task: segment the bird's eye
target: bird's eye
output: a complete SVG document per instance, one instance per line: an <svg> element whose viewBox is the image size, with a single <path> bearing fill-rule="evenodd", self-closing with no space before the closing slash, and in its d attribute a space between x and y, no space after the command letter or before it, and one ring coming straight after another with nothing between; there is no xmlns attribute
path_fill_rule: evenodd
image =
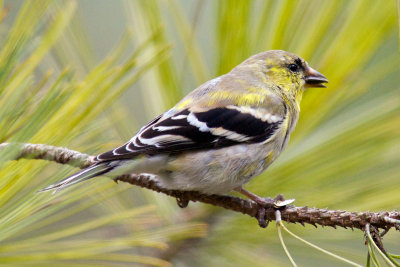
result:
<svg viewBox="0 0 400 267"><path fill-rule="evenodd" d="M299 68L298 65L294 64L290 64L288 67L289 70L293 72L297 72Z"/></svg>

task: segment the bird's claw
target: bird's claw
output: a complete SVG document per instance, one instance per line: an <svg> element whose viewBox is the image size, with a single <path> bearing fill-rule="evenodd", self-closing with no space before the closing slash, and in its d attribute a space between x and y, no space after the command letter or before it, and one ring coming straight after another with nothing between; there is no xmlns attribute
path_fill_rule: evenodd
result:
<svg viewBox="0 0 400 267"><path fill-rule="evenodd" d="M260 198L261 201L258 203L260 207L258 211L257 216L258 223L260 227L265 228L268 226L269 220L266 220L266 211L269 210L275 211L279 210L283 210L289 205L295 201L295 199L291 199L285 200L283 196L284 195L279 194L276 198L272 199L268 197L266 198Z"/></svg>
<svg viewBox="0 0 400 267"><path fill-rule="evenodd" d="M259 208L257 215L257 219L258 223L261 228L266 228L268 226L269 222L270 221L265 219L266 209L264 207L260 207L262 208Z"/></svg>
<svg viewBox="0 0 400 267"><path fill-rule="evenodd" d="M185 198L180 197L176 197L177 205L181 208L186 208L188 206L189 202L189 200Z"/></svg>

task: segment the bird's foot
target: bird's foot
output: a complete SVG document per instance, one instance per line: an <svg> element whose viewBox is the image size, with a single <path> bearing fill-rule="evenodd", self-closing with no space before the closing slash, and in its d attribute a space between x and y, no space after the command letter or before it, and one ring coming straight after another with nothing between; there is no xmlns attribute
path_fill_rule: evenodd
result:
<svg viewBox="0 0 400 267"><path fill-rule="evenodd" d="M281 211L283 210L289 205L295 201L295 199L291 199L285 200L283 196L284 195L279 194L276 198L273 199L268 197L267 198L263 198L259 197L257 200L253 199L259 206L259 208L257 214L257 220L260 227L265 228L268 226L269 220L266 220L266 212L268 211L272 211L274 212L278 210ZM279 218L275 218L277 223Z"/></svg>
<svg viewBox="0 0 400 267"><path fill-rule="evenodd" d="M275 198L273 199L269 197L263 198L257 196L257 198L253 199L252 200L256 202L259 205L267 209L270 208L276 209L280 209L285 207L289 205L295 201L295 199L291 199L285 200L282 194L280 194Z"/></svg>
<svg viewBox="0 0 400 267"><path fill-rule="evenodd" d="M246 196L252 200L259 205L259 209L257 215L257 219L260 226L260 227L265 228L267 227L269 222L266 218L266 212L269 211L283 210L289 205L295 201L294 199L290 199L286 200L284 199L283 195L279 194L276 198L273 199L269 197L263 198L256 195L240 187L236 189L236 191Z"/></svg>
<svg viewBox="0 0 400 267"><path fill-rule="evenodd" d="M177 205L181 208L186 208L188 206L189 202L189 200L185 198L181 197L176 197Z"/></svg>

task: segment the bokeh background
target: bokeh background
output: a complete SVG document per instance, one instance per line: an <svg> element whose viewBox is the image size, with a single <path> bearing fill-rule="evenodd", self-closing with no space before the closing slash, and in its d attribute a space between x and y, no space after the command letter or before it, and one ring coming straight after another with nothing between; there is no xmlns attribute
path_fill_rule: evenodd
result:
<svg viewBox="0 0 400 267"><path fill-rule="evenodd" d="M285 152L264 174L252 181L246 188L260 195L274 196L280 193L296 200L295 205L358 211L374 211L398 209L400 200L400 99L399 21L396 13L399 7L395 1L358 0L240 1L183 0L71 1L9 1L0 1L0 142L29 142L63 146L90 154L103 152L125 142L145 123L175 104L181 97L205 81L225 73L251 55L268 49L282 49L298 54L329 79L329 88L307 90L304 95L299 123ZM44 266L48 265L105 266L137 265L144 266L289 266L273 224L266 229L260 229L255 220L243 215L205 205L191 203L187 209L179 209L174 199L123 183L117 184L106 178L98 178L56 194L34 192L78 170L71 167L38 160L9 161L15 156L10 150L0 153L0 264L14 266ZM311 242L364 265L367 255L363 233L358 230L305 227L291 224L290 229ZM285 235L285 242L299 266L337 266L343 263L320 253ZM392 230L383 238L386 249L400 255L400 234Z"/></svg>

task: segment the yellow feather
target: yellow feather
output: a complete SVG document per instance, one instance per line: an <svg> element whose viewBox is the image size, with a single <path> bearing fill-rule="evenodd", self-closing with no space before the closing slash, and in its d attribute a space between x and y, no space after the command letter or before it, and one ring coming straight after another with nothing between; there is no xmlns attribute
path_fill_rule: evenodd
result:
<svg viewBox="0 0 400 267"><path fill-rule="evenodd" d="M262 94L261 91L258 93L246 93L246 94L229 91L214 91L209 94L209 95L211 99L211 105L212 105L221 101L221 100L228 99L232 99L235 104L240 106L244 105L249 106L253 105L257 105L263 102L266 94Z"/></svg>

